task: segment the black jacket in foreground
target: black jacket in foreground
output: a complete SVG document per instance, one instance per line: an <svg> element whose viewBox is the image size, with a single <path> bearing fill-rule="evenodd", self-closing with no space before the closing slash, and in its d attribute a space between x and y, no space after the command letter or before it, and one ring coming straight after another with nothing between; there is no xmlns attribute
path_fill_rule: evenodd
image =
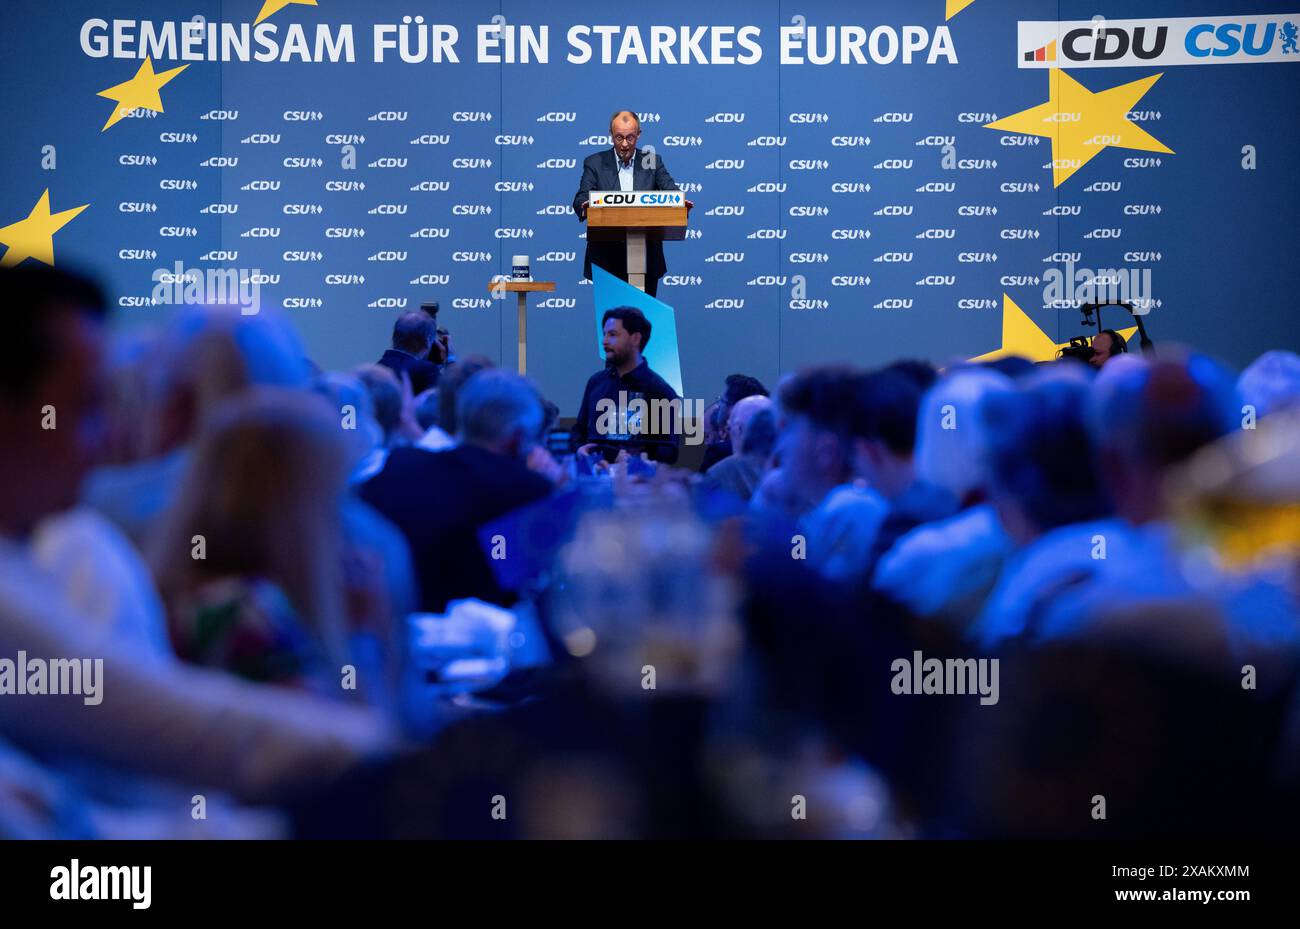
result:
<svg viewBox="0 0 1300 929"><path fill-rule="evenodd" d="M421 590L421 610L441 614L452 599L474 597L507 606L514 599L499 587L475 531L499 517L548 495L552 484L517 459L472 446L462 444L446 451L434 452L409 447L393 449L381 472L361 486L359 495L398 527L409 543Z"/></svg>
<svg viewBox="0 0 1300 929"><path fill-rule="evenodd" d="M621 378L611 366L595 374L587 382L570 443L574 449L589 443L598 445L606 459L612 462L624 448L633 456L645 452L651 460L672 464L677 462L681 429L681 403L674 389L650 368L644 358L637 367ZM648 407L644 417L629 415L625 424L622 420L622 412L636 413L631 409L633 400L644 400ZM612 408L607 404L601 404L602 400L610 401L618 419L615 430L604 429L612 419L604 410ZM670 405L655 406L655 401L678 401ZM620 393L624 394L620 404Z"/></svg>

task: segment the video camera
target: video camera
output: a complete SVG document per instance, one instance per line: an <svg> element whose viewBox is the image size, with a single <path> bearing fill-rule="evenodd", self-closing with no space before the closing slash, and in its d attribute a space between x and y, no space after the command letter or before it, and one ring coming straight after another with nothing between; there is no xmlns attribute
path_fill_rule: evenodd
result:
<svg viewBox="0 0 1300 929"><path fill-rule="evenodd" d="M1153 349L1154 344L1146 332L1141 314L1137 313L1131 303L1126 301L1110 301L1102 303L1083 303L1080 307L1083 325L1087 327L1095 325L1099 335L1103 330L1101 316L1101 308L1107 306L1118 306L1124 308L1133 318L1138 328L1140 349L1145 353ZM1093 336L1082 335L1069 338L1069 344L1057 353L1058 360L1068 358L1088 363L1096 353L1091 344Z"/></svg>

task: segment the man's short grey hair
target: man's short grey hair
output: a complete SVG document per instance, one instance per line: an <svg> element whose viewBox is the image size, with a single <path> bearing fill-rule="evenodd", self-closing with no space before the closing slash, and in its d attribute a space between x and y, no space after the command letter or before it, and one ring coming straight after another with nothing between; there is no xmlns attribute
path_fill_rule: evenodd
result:
<svg viewBox="0 0 1300 929"><path fill-rule="evenodd" d="M474 444L490 444L508 439L516 432L521 432L528 442L536 442L540 437L544 413L537 391L524 377L501 368L490 368L474 374L459 391L456 406L459 437L466 442Z"/></svg>

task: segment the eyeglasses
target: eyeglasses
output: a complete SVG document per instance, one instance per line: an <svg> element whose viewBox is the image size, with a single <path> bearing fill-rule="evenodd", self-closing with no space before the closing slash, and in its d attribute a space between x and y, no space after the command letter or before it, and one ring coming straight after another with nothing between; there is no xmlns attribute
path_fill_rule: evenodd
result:
<svg viewBox="0 0 1300 929"><path fill-rule="evenodd" d="M639 131L635 133L626 135L613 135L612 138L615 143L626 142L634 142L639 136Z"/></svg>

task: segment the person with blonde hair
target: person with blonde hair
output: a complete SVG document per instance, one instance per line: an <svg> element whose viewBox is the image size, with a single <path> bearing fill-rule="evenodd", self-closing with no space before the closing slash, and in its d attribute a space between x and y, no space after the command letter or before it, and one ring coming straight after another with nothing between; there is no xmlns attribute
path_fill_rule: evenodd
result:
<svg viewBox="0 0 1300 929"><path fill-rule="evenodd" d="M342 526L339 503L346 490L351 456L342 430L324 402L312 394L262 387L225 404L198 439L191 467L152 547L151 558L160 590L169 608L174 642L181 657L258 681L300 684L339 696L342 666L353 663L348 639L360 627L383 631L387 609L378 570L368 570L351 553Z"/></svg>

